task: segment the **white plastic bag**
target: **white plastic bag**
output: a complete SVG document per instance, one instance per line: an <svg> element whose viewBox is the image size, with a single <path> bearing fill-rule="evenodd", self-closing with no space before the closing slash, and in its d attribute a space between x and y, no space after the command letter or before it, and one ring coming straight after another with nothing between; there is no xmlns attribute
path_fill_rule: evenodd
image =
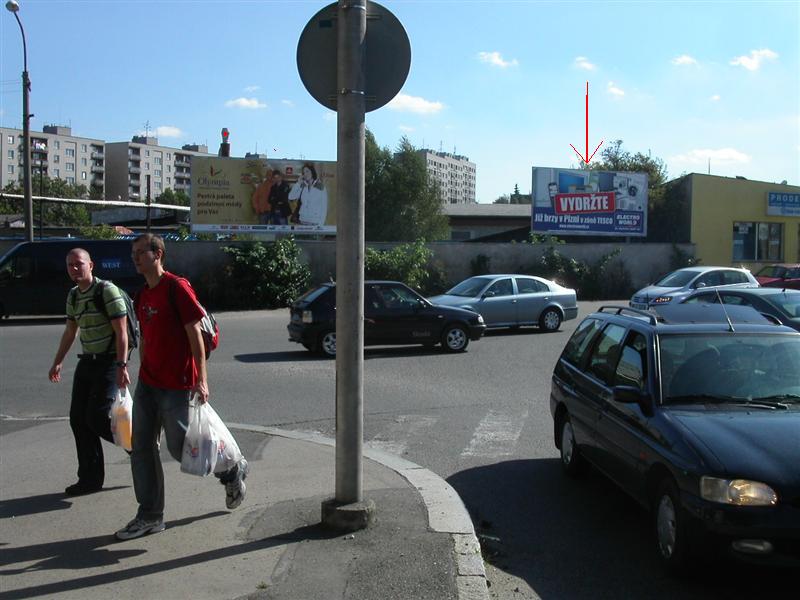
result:
<svg viewBox="0 0 800 600"><path fill-rule="evenodd" d="M227 427L213 408L208 404L206 404L208 417L211 428L213 429L218 438L218 451L214 473L223 473L227 471L237 464L241 460L243 456L236 441Z"/></svg>
<svg viewBox="0 0 800 600"><path fill-rule="evenodd" d="M213 410L210 405L194 402L189 405L189 422L182 450L181 472L199 476L206 476L214 472L219 450L219 437L216 432L211 426L210 415Z"/></svg>
<svg viewBox="0 0 800 600"><path fill-rule="evenodd" d="M110 425L114 443L128 451L132 451L132 399L129 391L127 387L124 388L118 388L115 394L115 399L111 406L109 413Z"/></svg>

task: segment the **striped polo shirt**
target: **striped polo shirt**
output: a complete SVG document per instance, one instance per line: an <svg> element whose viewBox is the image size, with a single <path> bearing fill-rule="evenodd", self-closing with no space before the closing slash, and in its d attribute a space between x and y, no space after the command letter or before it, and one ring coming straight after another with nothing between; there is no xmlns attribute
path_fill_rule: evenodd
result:
<svg viewBox="0 0 800 600"><path fill-rule="evenodd" d="M76 286L70 290L67 299L66 315L68 319L77 321L80 331L80 339L84 354L115 353L115 348L113 340L114 332L109 320L127 315L126 307L118 289L112 282L105 282L102 295L109 318L106 318L97 308L93 300L95 291L102 280L95 277L90 287L84 293Z"/></svg>

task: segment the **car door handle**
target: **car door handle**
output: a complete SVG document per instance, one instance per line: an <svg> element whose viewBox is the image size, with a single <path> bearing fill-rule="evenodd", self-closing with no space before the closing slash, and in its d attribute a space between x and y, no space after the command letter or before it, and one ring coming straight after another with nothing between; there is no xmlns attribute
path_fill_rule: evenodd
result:
<svg viewBox="0 0 800 600"><path fill-rule="evenodd" d="M518 300L514 299L510 302L515 303L517 303L517 301Z"/></svg>

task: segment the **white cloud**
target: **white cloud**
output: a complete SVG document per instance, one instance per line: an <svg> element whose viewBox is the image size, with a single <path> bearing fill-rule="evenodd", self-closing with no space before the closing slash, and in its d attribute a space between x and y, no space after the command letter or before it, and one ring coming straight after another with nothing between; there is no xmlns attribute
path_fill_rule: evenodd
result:
<svg viewBox="0 0 800 600"><path fill-rule="evenodd" d="M436 101L430 101L423 98L403 94L399 94L387 104L387 108L398 111L405 112L411 112L419 114L434 114L440 112L444 107L443 103Z"/></svg>
<svg viewBox="0 0 800 600"><path fill-rule="evenodd" d="M670 158L671 161L692 165L706 165L710 158L713 164L723 165L745 164L751 162L751 157L733 148L721 148L719 149L695 149L683 154L677 155Z"/></svg>
<svg viewBox="0 0 800 600"><path fill-rule="evenodd" d="M399 129L404 132L407 133L414 132L415 128L410 126L404 125L399 125Z"/></svg>
<svg viewBox="0 0 800 600"><path fill-rule="evenodd" d="M593 71L596 69L596 65L590 62L589 62L587 58L582 56L579 56L574 59L573 65L577 68L585 70Z"/></svg>
<svg viewBox="0 0 800 600"><path fill-rule="evenodd" d="M691 56L686 54L684 54L672 59L671 63L676 66L697 65L697 60Z"/></svg>
<svg viewBox="0 0 800 600"><path fill-rule="evenodd" d="M254 92L260 89L260 85L253 85L249 86L246 86L244 89L245 92L250 93Z"/></svg>
<svg viewBox="0 0 800 600"><path fill-rule="evenodd" d="M506 68L512 66L517 66L518 62L515 58L510 61L506 61L499 52L495 51L493 52L478 52L478 58L481 62L502 68Z"/></svg>
<svg viewBox="0 0 800 600"><path fill-rule="evenodd" d="M260 109L267 108L266 104L261 102L256 98L249 98L241 97L237 99L226 101L224 106L233 108L254 109Z"/></svg>
<svg viewBox="0 0 800 600"><path fill-rule="evenodd" d="M607 92L615 96L621 97L625 95L625 92L620 88L616 86L613 82L609 81L607 85Z"/></svg>
<svg viewBox="0 0 800 600"><path fill-rule="evenodd" d="M283 99L280 103L288 107L292 108L295 106L293 102L292 101L287 99Z"/></svg>
<svg viewBox="0 0 800 600"><path fill-rule="evenodd" d="M337 114L336 112L332 111L326 111L323 115L323 119L326 121L331 122L336 120Z"/></svg>
<svg viewBox="0 0 800 600"><path fill-rule="evenodd" d="M710 96L709 100L716 102L721 100L721 96L717 94Z"/></svg>
<svg viewBox="0 0 800 600"><path fill-rule="evenodd" d="M777 59L779 55L770 49L764 48L765 49L751 50L749 57L745 55L736 57L730 61L730 65L735 66L740 66L750 71L754 71L759 69L764 61Z"/></svg>
<svg viewBox="0 0 800 600"><path fill-rule="evenodd" d="M160 126L152 130L147 130L149 131L142 130L138 132L138 135L143 136L147 135L162 138L178 138L182 137L186 134L177 127L171 126Z"/></svg>

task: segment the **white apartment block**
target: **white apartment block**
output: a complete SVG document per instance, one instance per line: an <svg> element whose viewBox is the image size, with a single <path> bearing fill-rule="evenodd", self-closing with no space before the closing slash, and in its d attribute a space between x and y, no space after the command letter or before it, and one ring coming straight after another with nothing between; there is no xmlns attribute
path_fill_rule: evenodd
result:
<svg viewBox="0 0 800 600"><path fill-rule="evenodd" d="M108 172L106 187L106 198L110 200L136 201L145 199L149 196L154 200L166 190L183 191L186 195L191 196L191 161L193 156L210 156L206 145L185 145L180 149L160 146L156 137L134 136L131 142L120 142L106 143L106 156Z"/></svg>
<svg viewBox="0 0 800 600"><path fill-rule="evenodd" d="M427 149L422 149L417 151L425 161L429 176L439 183L443 204L468 204L476 202L475 184L476 180L476 164L469 161L468 157L444 152L438 152Z"/></svg>
<svg viewBox="0 0 800 600"><path fill-rule="evenodd" d="M105 161L103 140L73 136L70 127L49 125L44 127L42 132L30 131L31 169L32 180L40 173L52 179L61 179L73 184L83 185L92 192L103 194L105 187ZM0 128L0 188L10 183L21 183L24 177L23 160L23 133L21 129L9 128ZM38 195L38 190L32 189L33 195Z"/></svg>

